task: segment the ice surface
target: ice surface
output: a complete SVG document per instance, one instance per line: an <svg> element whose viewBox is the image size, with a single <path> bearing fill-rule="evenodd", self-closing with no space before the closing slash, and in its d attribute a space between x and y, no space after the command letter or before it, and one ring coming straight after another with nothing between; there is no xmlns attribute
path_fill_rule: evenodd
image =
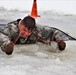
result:
<svg viewBox="0 0 76 75"><path fill-rule="evenodd" d="M66 43L67 45L65 50L61 52L60 51L58 52L51 52L50 48L51 49L53 49L49 46L47 46L40 43L39 44L25 45L15 45L13 54L8 56L9 55L7 55L3 52L0 50L0 75L76 75L76 41L66 41ZM63 15L55 14L51 13L50 11L49 15L47 11L46 14L43 12L41 12L41 17L36 19L37 23L49 26L55 27L62 30L71 35L74 37L76 37L76 32L75 34L76 26L76 16L74 15L66 15L68 16L61 14ZM8 20L10 19L11 21L21 17L22 18L27 14L29 13L21 12L3 12L5 13L0 13L0 23L5 23L9 22ZM7 15L5 18L6 13ZM11 20L10 18L11 16ZM54 49L56 49L55 47Z"/></svg>

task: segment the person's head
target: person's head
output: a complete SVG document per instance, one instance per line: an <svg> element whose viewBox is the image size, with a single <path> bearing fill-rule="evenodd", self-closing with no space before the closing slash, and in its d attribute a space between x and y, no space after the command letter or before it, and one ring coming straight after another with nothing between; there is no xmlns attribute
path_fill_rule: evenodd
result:
<svg viewBox="0 0 76 75"><path fill-rule="evenodd" d="M31 36L31 34L35 28L36 26L36 24L35 19L29 16L26 16L22 21L21 19L20 26L20 31L21 37L25 38L29 36L30 34Z"/></svg>

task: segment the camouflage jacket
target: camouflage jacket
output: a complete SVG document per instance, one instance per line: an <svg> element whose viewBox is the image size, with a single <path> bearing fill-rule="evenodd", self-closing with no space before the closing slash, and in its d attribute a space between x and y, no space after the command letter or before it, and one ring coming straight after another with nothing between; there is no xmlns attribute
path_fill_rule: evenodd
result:
<svg viewBox="0 0 76 75"><path fill-rule="evenodd" d="M37 23L36 28L34 31L34 33L35 33L41 38L43 39L41 40L55 40L53 41L60 40L75 40L75 39L64 32L56 28L46 26L38 25ZM4 43L5 41L6 38L6 41L11 41L15 42L15 41L19 34L19 23L20 19L17 20L9 23L5 26L5 27L0 30L0 45ZM24 39L20 37L17 41L16 43L26 43L30 44L31 43L35 43L39 41L41 42L43 42L39 39L32 33L30 36L25 39ZM1 35L2 35L2 36L1 37Z"/></svg>

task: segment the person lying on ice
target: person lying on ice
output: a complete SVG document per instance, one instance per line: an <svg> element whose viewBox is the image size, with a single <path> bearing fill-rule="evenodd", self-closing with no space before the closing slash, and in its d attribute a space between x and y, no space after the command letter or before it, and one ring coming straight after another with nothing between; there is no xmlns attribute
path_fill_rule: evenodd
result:
<svg viewBox="0 0 76 75"><path fill-rule="evenodd" d="M36 25L35 19L29 16L25 16L27 17L23 17L25 18L21 20L22 19L16 19L18 20L8 23L0 32L0 44L2 51L9 55L11 55L14 49L14 45L17 44L21 43L22 44L30 44L39 42L43 43L47 45L51 45L51 42L56 42L59 50L61 51L65 50L66 44L64 41L70 39L74 39L72 37L65 33L55 28L44 26Z"/></svg>

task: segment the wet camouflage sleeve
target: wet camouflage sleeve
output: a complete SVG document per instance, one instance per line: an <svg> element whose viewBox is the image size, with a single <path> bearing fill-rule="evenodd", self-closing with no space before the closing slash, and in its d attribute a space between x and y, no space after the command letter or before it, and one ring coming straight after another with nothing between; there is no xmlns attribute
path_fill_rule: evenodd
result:
<svg viewBox="0 0 76 75"><path fill-rule="evenodd" d="M53 40L54 30L52 29L49 28L51 27L40 26L42 25L37 25L37 27L35 31L37 35L43 39L44 40ZM38 42L42 42L38 39L32 34L33 35L29 36L26 42L28 42L31 43L29 42L33 43Z"/></svg>
<svg viewBox="0 0 76 75"><path fill-rule="evenodd" d="M62 40L66 41L70 40L74 40L75 39L66 33L56 28L52 27L45 26L39 25L37 25L37 27L35 31L43 40L48 40L53 41ZM33 34L28 38L27 42L33 42L31 43L36 42L40 41L41 42L39 39L37 39Z"/></svg>
<svg viewBox="0 0 76 75"><path fill-rule="evenodd" d="M18 22L16 21L14 21L7 24L7 25L0 30L0 46L5 45L3 44L7 44L11 41L14 41L18 35Z"/></svg>
<svg viewBox="0 0 76 75"><path fill-rule="evenodd" d="M60 40L64 40L65 41L73 39L71 36L64 32L56 28L52 27L44 26L39 26L38 24L37 28L38 34L44 39L49 40L47 39L51 40L55 40L53 41Z"/></svg>
<svg viewBox="0 0 76 75"><path fill-rule="evenodd" d="M71 40L76 40L76 39L72 37L66 33L56 28L52 27L45 26L37 25L37 31L38 35L42 37L43 39L48 40L54 40L54 41L58 40L62 40L66 41Z"/></svg>
<svg viewBox="0 0 76 75"><path fill-rule="evenodd" d="M6 44L10 42L10 41L9 37L2 33L0 33L0 46L3 46L1 45Z"/></svg>

